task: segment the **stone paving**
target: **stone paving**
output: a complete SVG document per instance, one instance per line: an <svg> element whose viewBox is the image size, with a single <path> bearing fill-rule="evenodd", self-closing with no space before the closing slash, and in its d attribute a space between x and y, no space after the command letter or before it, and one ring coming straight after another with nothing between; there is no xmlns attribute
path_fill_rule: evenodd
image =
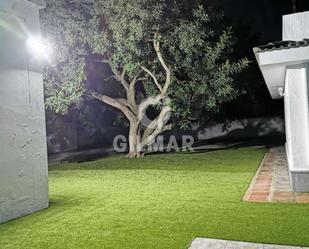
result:
<svg viewBox="0 0 309 249"><path fill-rule="evenodd" d="M294 203L309 203L309 194L305 193L297 193L293 192L291 186L290 186L288 169L286 156L284 147L277 147L271 149L265 156L260 166L247 191L244 197L244 201L257 202L271 202Z"/></svg>
<svg viewBox="0 0 309 249"><path fill-rule="evenodd" d="M192 243L189 248L190 249L309 249L308 247L302 247L288 246L276 245L264 244L250 243L234 241L221 240L204 238L196 238Z"/></svg>

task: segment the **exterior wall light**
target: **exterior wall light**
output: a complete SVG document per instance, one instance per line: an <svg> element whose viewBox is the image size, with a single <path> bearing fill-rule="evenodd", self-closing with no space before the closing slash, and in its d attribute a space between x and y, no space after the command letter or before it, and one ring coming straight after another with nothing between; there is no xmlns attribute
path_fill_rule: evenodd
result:
<svg viewBox="0 0 309 249"><path fill-rule="evenodd" d="M47 44L43 42L41 38L31 37L27 40L27 46L30 52L35 56L41 58L47 58L48 56L48 48Z"/></svg>
<svg viewBox="0 0 309 249"><path fill-rule="evenodd" d="M281 86L279 89L278 87L278 92L281 97L283 97L285 94L285 92L283 88Z"/></svg>

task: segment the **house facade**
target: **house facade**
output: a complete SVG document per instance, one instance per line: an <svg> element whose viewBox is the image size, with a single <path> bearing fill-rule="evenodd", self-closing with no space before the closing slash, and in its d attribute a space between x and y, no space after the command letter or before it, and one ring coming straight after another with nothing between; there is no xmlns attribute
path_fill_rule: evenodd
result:
<svg viewBox="0 0 309 249"><path fill-rule="evenodd" d="M0 223L43 209L48 207L48 183L47 158L44 105L43 84L40 59L36 58L30 50L27 42L31 37L40 35L39 14L39 9L44 8L45 4L43 0L0 0L0 7L0 149Z"/></svg>
<svg viewBox="0 0 309 249"><path fill-rule="evenodd" d="M255 55L260 68L270 93L273 99L284 98L285 114L286 144L286 151L292 188L296 192L309 192L309 84L309 12L303 12L294 14L283 16L283 41L271 43L267 45L254 48Z"/></svg>

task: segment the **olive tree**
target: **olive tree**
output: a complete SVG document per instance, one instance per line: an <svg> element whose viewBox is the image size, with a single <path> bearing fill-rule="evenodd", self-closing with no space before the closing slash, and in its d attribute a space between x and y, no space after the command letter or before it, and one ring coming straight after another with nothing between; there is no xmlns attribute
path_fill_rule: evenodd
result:
<svg viewBox="0 0 309 249"><path fill-rule="evenodd" d="M159 134L172 128L175 123L183 128L190 126L190 118L197 109L213 111L218 109L221 104L237 97L237 84L234 77L248 66L248 59L229 60L233 42L231 28L221 28L217 23L217 16L209 15L206 7L194 1L142 0L86 0L82 1L62 0L56 1L48 0L46 10L42 13L43 25L45 34L54 46L55 55L45 71L46 106L56 112L66 113L72 105L77 104L85 98L93 98L122 112L129 123L129 157L140 157L149 145L153 143ZM87 85L89 63L97 63L107 65L111 75L104 75L94 88ZM157 116L151 119L147 118L148 108L155 108ZM106 88L114 90L105 92Z"/></svg>

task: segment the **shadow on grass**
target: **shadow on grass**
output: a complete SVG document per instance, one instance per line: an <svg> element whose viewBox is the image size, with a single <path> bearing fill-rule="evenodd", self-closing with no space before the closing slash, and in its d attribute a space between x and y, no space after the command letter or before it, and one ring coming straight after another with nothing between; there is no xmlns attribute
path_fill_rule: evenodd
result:
<svg viewBox="0 0 309 249"><path fill-rule="evenodd" d="M172 171L223 172L253 172L258 166L257 162L261 161L266 151L265 147L244 147L240 145L234 146L221 148L200 150L192 152L178 152L149 154L142 158L127 158L123 155L114 155L100 159L101 160L79 163L68 163L56 165L51 165L49 168L50 174L58 170L98 170L114 171L127 170L149 170ZM136 171L136 175L141 172Z"/></svg>

